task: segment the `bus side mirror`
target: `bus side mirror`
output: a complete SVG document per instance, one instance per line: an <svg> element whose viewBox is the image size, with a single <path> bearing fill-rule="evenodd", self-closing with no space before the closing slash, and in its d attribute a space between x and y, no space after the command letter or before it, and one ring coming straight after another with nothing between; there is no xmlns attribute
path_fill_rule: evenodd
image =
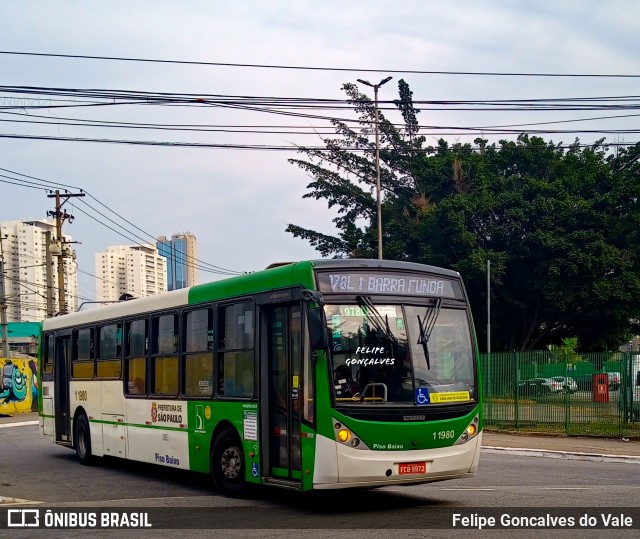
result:
<svg viewBox="0 0 640 539"><path fill-rule="evenodd" d="M313 307L308 310L308 318L310 342L312 350L326 350L327 346L326 331L324 322L323 309L320 307Z"/></svg>

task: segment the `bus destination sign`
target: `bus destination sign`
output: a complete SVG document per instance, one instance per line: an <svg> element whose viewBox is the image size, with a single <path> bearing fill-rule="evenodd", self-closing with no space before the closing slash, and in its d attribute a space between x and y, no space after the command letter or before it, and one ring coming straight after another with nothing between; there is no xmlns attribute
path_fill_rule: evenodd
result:
<svg viewBox="0 0 640 539"><path fill-rule="evenodd" d="M404 296L418 296L463 299L462 291L458 282L439 276L424 276L406 273L373 271L371 272L324 272L318 273L319 290L323 292L363 294L386 294Z"/></svg>

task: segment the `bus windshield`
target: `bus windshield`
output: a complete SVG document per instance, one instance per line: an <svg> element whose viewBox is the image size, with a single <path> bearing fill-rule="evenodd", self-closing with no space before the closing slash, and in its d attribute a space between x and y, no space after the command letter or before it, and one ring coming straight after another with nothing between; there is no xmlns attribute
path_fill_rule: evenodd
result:
<svg viewBox="0 0 640 539"><path fill-rule="evenodd" d="M336 403L353 405L384 404L447 405L476 400L475 372L468 318L465 310L441 307L441 301L436 301L432 305L414 306L395 304L374 305L368 298L360 297L358 305L324 305L331 337L333 384Z"/></svg>

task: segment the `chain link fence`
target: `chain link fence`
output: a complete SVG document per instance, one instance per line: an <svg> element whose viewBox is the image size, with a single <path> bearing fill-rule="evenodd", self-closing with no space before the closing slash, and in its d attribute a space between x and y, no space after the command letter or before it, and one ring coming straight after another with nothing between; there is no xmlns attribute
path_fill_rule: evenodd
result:
<svg viewBox="0 0 640 539"><path fill-rule="evenodd" d="M484 354L480 355L484 402L484 425L501 429L561 433L572 435L640 438L640 353L593 353L564 356L548 351L528 351Z"/></svg>

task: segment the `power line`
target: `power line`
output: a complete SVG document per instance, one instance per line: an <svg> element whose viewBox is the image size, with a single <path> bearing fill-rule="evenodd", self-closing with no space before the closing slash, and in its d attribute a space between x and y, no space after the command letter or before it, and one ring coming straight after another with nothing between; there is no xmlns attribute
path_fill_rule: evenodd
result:
<svg viewBox="0 0 640 539"><path fill-rule="evenodd" d="M105 139L82 137L62 137L31 135L0 134L0 138L71 142L87 142L112 144L183 148L251 150L274 151L297 151L302 149L325 153L331 153L335 149L322 146L304 146L291 144L287 145L229 144L200 143L182 142L149 141L114 139ZM340 147L342 151L361 152L371 151L366 148L352 147ZM604 143L600 146L634 146L634 142ZM573 145L560 145L557 149L576 147ZM591 147L591 144L580 144L579 147ZM521 134L522 130L517 130L508 133ZM624 132L619 130L613 130L612 133ZM5 180L0 180L0 182L12 183ZM426 147L423 151L430 151Z"/></svg>
<svg viewBox="0 0 640 539"><path fill-rule="evenodd" d="M92 127L151 130L241 134L275 135L279 134L292 135L319 136L335 135L335 128L328 126L229 126L170 124L156 124L125 122L113 122L85 119L62 118L14 113L3 113L28 117L46 119L46 121L4 119L0 118L0 122L57 126L62 125L78 127ZM640 114L626 114L622 115L602 116L540 122L531 122L516 124L475 126L425 125L419 127L419 134L432 135L426 130L437 130L439 135L457 135L461 133L448 133L443 130L463 131L489 131L493 133L506 134L521 133L522 129L508 129L517 127L522 128L539 125L547 125L578 122L636 117ZM639 133L639 129L601 129L541 130L537 129L534 133L574 133L578 134L593 133ZM388 123L398 129L403 129L403 124ZM529 128L526 132L533 132Z"/></svg>
<svg viewBox="0 0 640 539"><path fill-rule="evenodd" d="M108 279L106 279L90 273L86 271L78 269L78 272L94 278L104 282L113 287L117 288L119 287L119 283L117 283ZM129 289L128 291L135 294L142 295L142 291L141 290ZM129 287L131 285L128 285L128 289Z"/></svg>
<svg viewBox="0 0 640 539"><path fill-rule="evenodd" d="M383 73L445 75L490 76L544 77L568 77L621 78L640 78L638 74L604 74L594 73L590 74L568 73L497 72L459 71L442 71L430 70L353 68L318 66L263 64L233 63L155 59L126 57L42 53L11 51L0 51L0 54L40 57L115 61L186 65L192 65L216 67L250 68L273 69L300 70L346 72Z"/></svg>
<svg viewBox="0 0 640 539"><path fill-rule="evenodd" d="M228 274L242 274L242 272L235 271L205 262L191 256L185 255L185 257L190 261L196 262L199 264L195 268L214 273L224 272ZM157 241L157 238L139 227L91 195L87 195L93 200L125 222L144 234L155 242ZM85 204L90 207L86 201L81 201ZM218 272L212 271L212 269L219 270ZM92 209L98 213L102 214L93 208ZM213 268L208 270L207 266ZM112 223L111 219L109 219Z"/></svg>
<svg viewBox="0 0 640 539"><path fill-rule="evenodd" d="M82 105L111 104L117 100L129 100L124 104L148 104L231 105L243 103L258 106L274 106L296 108L350 109L354 102L370 102L369 98L365 95L360 99L346 98L342 99L309 97L270 96L212 94L202 93L184 93L110 89L89 89L22 86L0 86L0 91L5 93L35 95L75 97L75 100L61 100L65 103L78 103ZM556 106L562 103L586 103L611 102L617 103L636 102L640 97L635 95L560 97L538 98L468 99L412 99L413 105L437 105L441 106L464 105L509 105L513 106L550 105ZM5 108L14 109L22 109L31 108L24 101ZM48 105L37 105L37 108L55 108L50 105L51 99L47 99ZM392 105L396 100L380 100L381 104ZM79 97L90 98L95 101L86 101L78 100Z"/></svg>
<svg viewBox="0 0 640 539"><path fill-rule="evenodd" d="M312 98L233 96L198 94L183 94L151 92L133 92L125 90L88 90L52 88L0 86L0 90L22 93L36 93L72 95L88 95L97 99L128 99L130 104L155 104L175 106L193 105L196 101L199 107L203 105L280 115L297 118L360 124L359 119L295 112L285 108L328 108L328 103L351 107L355 104L369 102L365 98L362 102L347 100L323 100ZM436 106L417 110L443 110L439 107L447 107L447 112L474 111L537 111L636 110L640 107L640 96L625 95L621 96L599 96L531 99L465 100L413 100L416 105L430 104ZM199 130L214 131L208 126L147 124L128 122L113 122L56 118L48 117L49 123L66 126L68 122L81 127L92 127L96 125L113 128L146 129L195 131ZM478 130L485 131L491 130L496 134L520 134L520 130L510 131L504 126L465 127L453 126L421 126L420 131L423 135L426 129ZM617 133L624 132L635 134L636 130L537 130L536 133ZM211 147L238 149L280 149L267 145L258 146L216 144ZM287 131L277 134L308 134L308 132L293 131L287 126ZM4 134L5 138L29 137L25 135ZM93 103L97 106L119 104L112 101L108 103ZM33 106L20 105L12 108L27 109ZM537 125L531 122L514 126ZM611 117L629 117L635 115L629 114ZM252 134L274 133L267 131L260 131ZM112 139L103 142L118 143ZM149 145L155 141L140 142ZM396 100L385 102L396 104ZM462 104L473 105L462 108ZM185 147L189 143L178 143ZM451 134L443 132L438 136ZM29 118L29 122L38 122ZM330 129L327 125L321 129ZM316 126L314 134L318 135ZM173 144L164 142L165 146Z"/></svg>
<svg viewBox="0 0 640 539"><path fill-rule="evenodd" d="M0 170L6 172L26 178L40 182L43 184L48 184L47 190L51 188L50 186L57 187L62 187L70 189L80 190L81 188L58 182L55 182L31 176L14 171L4 168L0 168ZM26 183L37 185L39 184L25 180L20 180ZM44 188L46 186L41 186Z"/></svg>
<svg viewBox="0 0 640 539"><path fill-rule="evenodd" d="M0 182L33 188L40 188L48 190L53 186L62 186L69 189L81 190L81 188L57 182L54 182L12 171L8 169L0 168L0 170L6 172L30 179L26 180L0 174L0 177L8 178L17 181L0 180ZM242 272L231 270L205 262L193 257L184 255L190 261L195 261L194 267L203 271L216 274L237 275L243 274ZM88 192L84 191L85 194L101 206L121 219L126 223L144 234L155 242L156 238L136 225L102 202ZM133 233L133 235L137 240L130 237L109 226L101 220L97 219L90 214L84 211L76 205L75 207L84 214L126 239L135 243L142 241L148 244L147 240ZM109 221L116 226L130 232L127 228L119 224L100 211L93 207L81 198L80 201L86 205L92 210Z"/></svg>
<svg viewBox="0 0 640 539"><path fill-rule="evenodd" d="M640 96L604 96L507 100L435 100L413 102L436 104L440 106L473 102L474 107L452 108L445 110L452 112L467 110L536 111L605 110L640 109ZM202 98L194 98L195 94L163 94L156 92L135 92L136 98L145 98L137 104L150 104L150 99L162 96L161 105L183 105L185 101L196 101L206 105L288 116L298 118L330 121L334 126L339 122L361 124L359 119L302 113L261 106L247 105L246 103L263 103L267 101L285 103L318 103L315 99L208 95ZM15 138L64 141L98 142L116 144L131 144L230 149L288 150L295 145L196 143L146 140L148 141L73 137L49 137L42 135L1 134L2 138ZM521 129L510 130L507 126L431 126L420 126L420 135L432 135L426 129L439 130L434 136L459 135L472 135L458 132L462 130L501 135L521 134ZM131 97L131 92L120 90L87 90L21 87L1 87L23 92L55 92L74 95L83 92L102 98ZM109 122L86 120L91 125L78 125L79 120L71 119L75 126L86 127L100 126L130 128L150 128L164 130L209 129L205 126L194 127L178 125L174 126L158 124L138 124L131 122ZM637 134L637 129L543 130L537 129L535 134L618 134L622 133ZM517 128L539 124L530 122L512 125ZM64 119L52 119L54 125L65 125ZM279 134L309 134L301 131L287 131ZM609 116L612 117L630 117L634 114ZM343 101L352 107L356 101ZM320 136L328 133L318 133L316 126L314 135ZM457 131L453 133L446 132L447 129ZM614 104L602 101L613 100ZM270 133L262 131L254 134ZM211 100L221 100L215 103ZM398 124L388 123L393 126Z"/></svg>
<svg viewBox="0 0 640 539"><path fill-rule="evenodd" d="M133 238L122 233L109 226L90 214L84 211L76 205L75 208L90 218L102 224L106 227L123 237L135 243L141 241L144 243L149 243L148 240L131 232ZM237 275L241 273L211 265L212 268L205 267L201 265L194 265L195 268L210 273L230 275ZM116 226L125 229L120 225L107 216L84 201L80 201L99 215L105 218ZM154 242L156 241L154 237L144 231L120 216L118 216L148 236L152 238ZM110 209L114 214L118 215L117 213ZM98 202L94 197L90 197Z"/></svg>
<svg viewBox="0 0 640 539"><path fill-rule="evenodd" d="M233 144L224 144L202 143L152 141L125 140L117 139L103 139L83 137L70 137L35 135L0 134L0 138L15 139L42 140L72 142L84 142L105 143L123 145L157 146L168 147L200 148L219 149L263 150L295 150L297 146L291 145L287 146L269 145ZM318 147L319 151L324 148Z"/></svg>
<svg viewBox="0 0 640 539"><path fill-rule="evenodd" d="M288 135L319 136L328 136L335 135L335 131L328 127L320 128L331 131L318 132L317 129L313 131L272 131L198 128L176 128L165 126L148 126L144 125L138 126L133 125L127 126L106 123L98 124L53 121L8 120L0 118L0 122L8 122L26 124L49 125L57 126L64 125L78 127L90 127L156 130L238 134L273 135L281 134ZM475 136L479 132L487 132L493 134L520 134L523 129L508 129L504 127L480 126L431 126L420 126L418 133L422 135L453 136L466 135L458 131L473 131L465 134ZM619 133L634 134L640 133L640 129L526 129L527 133L534 134L615 134ZM559 123L566 123L580 121L578 118L564 121L542 122L536 122L521 124L514 124L514 127L521 127ZM640 116L640 114L624 115L622 117ZM398 127L396 123L391 125ZM429 133L428 129L434 131Z"/></svg>

